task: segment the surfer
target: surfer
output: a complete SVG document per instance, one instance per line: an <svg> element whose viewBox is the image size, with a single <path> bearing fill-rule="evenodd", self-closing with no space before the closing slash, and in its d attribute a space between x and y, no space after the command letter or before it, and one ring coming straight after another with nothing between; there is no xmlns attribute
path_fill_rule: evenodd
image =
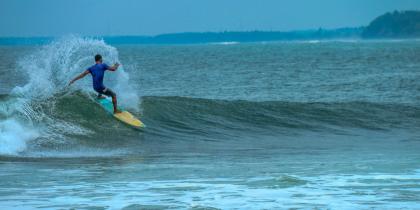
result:
<svg viewBox="0 0 420 210"><path fill-rule="evenodd" d="M121 111L117 109L117 98L115 93L110 89L104 86L103 83L104 74L106 70L115 71L117 70L120 64L116 63L112 66L109 66L102 61L102 57L100 54L96 54L98 55L95 55L95 60L96 64L90 67L72 80L70 81L69 86L75 82L76 81L84 77L88 74L92 75L93 82L93 86L94 90L98 93L98 98L103 98L102 94L107 96L112 97L112 101L114 110L114 114L119 113L121 113Z"/></svg>

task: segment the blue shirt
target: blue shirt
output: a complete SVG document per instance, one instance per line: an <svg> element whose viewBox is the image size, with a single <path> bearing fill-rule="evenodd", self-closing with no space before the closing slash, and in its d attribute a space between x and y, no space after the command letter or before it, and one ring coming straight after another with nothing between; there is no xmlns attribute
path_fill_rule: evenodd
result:
<svg viewBox="0 0 420 210"><path fill-rule="evenodd" d="M92 76L93 82L93 87L95 90L100 92L104 90L105 88L105 86L103 84L104 73L109 67L108 65L101 63L100 64L96 64L87 69L88 70Z"/></svg>

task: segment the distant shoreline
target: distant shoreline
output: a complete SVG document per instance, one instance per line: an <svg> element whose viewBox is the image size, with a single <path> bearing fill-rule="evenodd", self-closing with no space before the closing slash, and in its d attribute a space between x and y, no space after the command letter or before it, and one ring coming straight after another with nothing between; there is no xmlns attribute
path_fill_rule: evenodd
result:
<svg viewBox="0 0 420 210"><path fill-rule="evenodd" d="M336 39L356 39L360 38L363 28L359 27L360 28L344 28L329 30L321 29L313 30L282 32L278 31L256 31L234 32L190 32L180 33L164 34L153 36L82 36L88 38L103 39L106 43L113 44L198 44L221 43L237 43L260 42L285 41L325 40ZM60 37L0 37L0 45L33 45L46 44Z"/></svg>
<svg viewBox="0 0 420 210"><path fill-rule="evenodd" d="M107 44L200 44L223 43L237 43L268 42L291 41L304 41L319 40L319 41L332 40L411 40L420 38L420 25L416 23L420 22L420 11L395 11L392 13L387 13L376 18L367 27L349 27L334 29L323 29L323 28L308 30L301 30L284 32L280 31L235 31L213 32L191 32L163 34L154 36L83 36L89 38L103 39ZM56 37L0 37L0 45L35 45L46 44L58 38Z"/></svg>

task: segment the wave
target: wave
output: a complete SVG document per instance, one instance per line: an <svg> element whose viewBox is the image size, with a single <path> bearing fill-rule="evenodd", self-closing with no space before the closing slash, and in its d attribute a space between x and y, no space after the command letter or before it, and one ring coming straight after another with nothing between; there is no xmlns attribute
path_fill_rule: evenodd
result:
<svg viewBox="0 0 420 210"><path fill-rule="evenodd" d="M178 97L145 96L138 105L137 109L129 109L149 127L142 132L151 141L158 141L162 139L175 139L181 141L194 141L198 139L215 140L232 137L245 137L263 135L292 136L312 132L344 135L348 134L353 135L355 130L392 131L396 129L402 129L415 130L418 126L418 120L420 116L420 109L414 105L396 104L386 104L362 102L324 103L316 103L269 101L258 102L235 100L236 101ZM0 124L2 131L0 142L7 146L0 150L0 154L18 154L25 150L24 142L32 139L37 150L54 149L60 148L65 151L70 144L74 148L88 147L98 149L118 148L114 140L125 141L121 136L136 136L138 132L116 121L95 104L93 94L77 91L71 93L31 102L26 109L42 117L32 118L32 114L25 114L34 121L31 125L8 119ZM109 142L104 142L105 138L109 138Z"/></svg>
<svg viewBox="0 0 420 210"><path fill-rule="evenodd" d="M207 133L210 128L225 130L251 131L261 129L274 129L287 132L291 130L320 131L344 130L348 128L355 128L375 130L388 130L398 128L406 128L415 127L420 113L420 109L414 105L396 104L384 104L367 102L317 103L270 101L257 102L237 100L233 101L180 97L169 97L147 96L142 98L142 103L137 104L139 111L129 110L140 116L148 125L148 132L156 131L160 133L187 132ZM46 119L59 121L69 127L72 123L77 127L97 132L115 122L93 102L94 95L84 93L80 91L69 94L31 103L28 109L46 115Z"/></svg>
<svg viewBox="0 0 420 210"><path fill-rule="evenodd" d="M404 128L416 126L420 111L418 107L410 105L400 104L386 104L366 102L347 102L315 103L299 102L267 101L259 102L236 100L237 101L204 99L177 97L142 97L142 106L144 114L148 121L161 125L166 125L188 130L200 129L204 130L210 126L229 129L248 130L259 128L273 129L290 131L290 129L319 131L335 129L356 128L378 130L385 130L397 128Z"/></svg>

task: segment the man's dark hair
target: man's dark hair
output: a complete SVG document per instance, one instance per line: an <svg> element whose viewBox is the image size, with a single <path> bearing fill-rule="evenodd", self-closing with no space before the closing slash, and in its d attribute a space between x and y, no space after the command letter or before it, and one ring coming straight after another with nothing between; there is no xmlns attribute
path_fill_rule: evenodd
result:
<svg viewBox="0 0 420 210"><path fill-rule="evenodd" d="M101 60L102 58L103 57L99 54L95 55L95 62L97 62Z"/></svg>

